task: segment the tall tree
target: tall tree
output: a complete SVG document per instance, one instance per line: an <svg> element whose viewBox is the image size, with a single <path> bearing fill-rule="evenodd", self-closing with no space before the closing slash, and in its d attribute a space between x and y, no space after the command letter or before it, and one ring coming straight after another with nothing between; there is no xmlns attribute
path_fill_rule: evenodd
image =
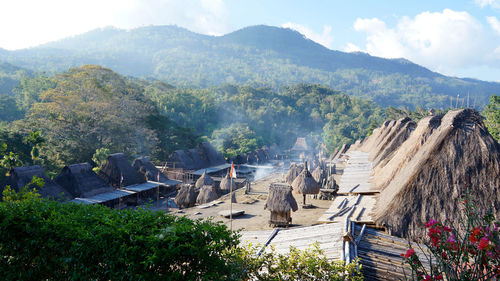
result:
<svg viewBox="0 0 500 281"><path fill-rule="evenodd" d="M492 95L490 98L490 102L486 107L485 111L483 113L485 117L485 125L487 126L488 130L493 137L498 141L500 140L500 96L496 95Z"/></svg>

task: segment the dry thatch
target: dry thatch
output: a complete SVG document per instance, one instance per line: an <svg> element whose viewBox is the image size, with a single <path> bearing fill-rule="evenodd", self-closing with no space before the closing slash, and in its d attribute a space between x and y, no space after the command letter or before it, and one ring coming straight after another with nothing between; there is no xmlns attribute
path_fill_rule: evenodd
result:
<svg viewBox="0 0 500 281"><path fill-rule="evenodd" d="M215 189L212 185L206 185L202 187L201 186L200 192L196 199L196 203L202 205L200 204L205 204L215 200L219 198Z"/></svg>
<svg viewBox="0 0 500 281"><path fill-rule="evenodd" d="M292 190L291 186L282 184L271 184L269 188L268 198L265 204L264 208L272 212L284 213L292 211L298 211L298 206L296 201L292 194Z"/></svg>
<svg viewBox="0 0 500 281"><path fill-rule="evenodd" d="M190 185L182 185L177 195L174 200L174 201L178 207L183 208L188 208L194 206L197 198L197 196L194 189L194 186Z"/></svg>
<svg viewBox="0 0 500 281"><path fill-rule="evenodd" d="M402 145L408 138L413 131L414 131L417 124L409 118L404 118L399 120L398 120L393 128L383 140L382 144L377 150L372 153L373 157L373 161L374 165L378 165L382 161L386 161L390 159L390 155Z"/></svg>
<svg viewBox="0 0 500 281"><path fill-rule="evenodd" d="M291 184L295 179L302 171L304 168L305 167L301 164L299 164L291 163L289 170L285 178L286 183Z"/></svg>
<svg viewBox="0 0 500 281"><path fill-rule="evenodd" d="M18 192L31 182L34 176L43 179L45 184L44 187L40 188L35 187L38 191L38 192L42 197L55 199L59 201L64 201L69 200L74 198L71 193L53 181L44 174L42 167L36 165L32 166L26 167L21 167L15 168L10 170L9 175L1 185L1 192L8 185L14 190Z"/></svg>
<svg viewBox="0 0 500 281"><path fill-rule="evenodd" d="M197 189L201 189L202 187L206 185L213 186L215 183L213 179L206 173L206 170L205 170L199 179L196 181L195 186Z"/></svg>
<svg viewBox="0 0 500 281"><path fill-rule="evenodd" d="M123 187L131 185L138 184L146 182L146 181L130 164L126 157L124 153L115 153L108 156L107 160L104 166L100 169L99 174L106 182L115 187ZM123 181L120 180L123 175Z"/></svg>
<svg viewBox="0 0 500 281"><path fill-rule="evenodd" d="M194 170L220 165L225 163L225 160L221 152L216 150L210 143L206 142L201 142L196 148L187 150L178 150L173 153L169 157L169 162L176 162L178 166L190 170Z"/></svg>
<svg viewBox="0 0 500 281"><path fill-rule="evenodd" d="M303 203L305 206L306 202L306 194L318 194L320 190L320 187L317 182L316 182L307 168L307 163L305 163L305 167L303 171L298 175L292 183L293 191L299 194L303 194Z"/></svg>
<svg viewBox="0 0 500 281"><path fill-rule="evenodd" d="M321 165L318 165L314 171L313 170L312 175L315 180L318 184L321 184L327 176L325 171L326 170L322 169Z"/></svg>
<svg viewBox="0 0 500 281"><path fill-rule="evenodd" d="M169 180L167 176L164 174L160 172L160 170L155 167L147 158L141 157L136 159L135 159L132 164L132 168L133 167L143 176L145 180L156 181L158 181L158 174L159 176L159 182L165 183Z"/></svg>
<svg viewBox="0 0 500 281"><path fill-rule="evenodd" d="M498 217L500 209L500 193L496 192L500 184L500 146L487 131L478 113L471 109L462 109L448 112L440 121L438 117L429 117L420 121L417 128L406 142L402 144L383 168L378 169L379 173L375 172L375 179L380 174L387 174L386 178L378 181L382 190L374 214L374 219L378 225L385 225L390 232L402 236L413 234L420 235L425 229L421 226L431 218L444 222L449 220L458 225L456 213L460 198L468 189L472 199L480 203L480 209L485 211L492 207Z"/></svg>
<svg viewBox="0 0 500 281"><path fill-rule="evenodd" d="M236 186L235 181L231 180L230 179L228 175L226 175L221 181L219 186L222 193L222 194L226 194L230 192L232 185L232 187L233 192L236 188Z"/></svg>
<svg viewBox="0 0 500 281"><path fill-rule="evenodd" d="M91 165L88 163L82 163L78 164L66 165L54 179L55 182L70 192L73 197L90 197L102 193L113 191L113 188L109 185L101 178L93 172Z"/></svg>

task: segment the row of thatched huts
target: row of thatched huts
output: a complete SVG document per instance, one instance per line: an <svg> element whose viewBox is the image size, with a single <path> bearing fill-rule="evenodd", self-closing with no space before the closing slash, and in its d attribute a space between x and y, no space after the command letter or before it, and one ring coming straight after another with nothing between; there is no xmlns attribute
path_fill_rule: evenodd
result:
<svg viewBox="0 0 500 281"><path fill-rule="evenodd" d="M154 193L153 189L159 189L160 185L165 192L170 187L179 184L179 182L170 180L159 171L154 165L144 158L135 159L132 166L128 161L126 157L123 153L109 155L105 164L100 170L98 175L92 169L91 165L87 163L73 164L65 166L61 171L53 180L46 176L41 166L18 167L11 170L5 181L0 184L1 189L8 185L15 190L18 191L30 183L33 177L36 176L43 179L45 183L44 187L38 191L42 197L52 198L61 201L73 200L75 202L85 203L90 204L94 203L114 205L114 202L126 197L135 196L136 200L140 196ZM131 190L125 191L120 191L121 188Z"/></svg>

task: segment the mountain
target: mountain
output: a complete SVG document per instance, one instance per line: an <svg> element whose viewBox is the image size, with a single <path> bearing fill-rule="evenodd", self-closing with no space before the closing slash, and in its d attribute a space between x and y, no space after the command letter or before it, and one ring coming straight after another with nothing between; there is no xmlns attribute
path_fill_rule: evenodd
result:
<svg viewBox="0 0 500 281"><path fill-rule="evenodd" d="M306 38L298 32L291 29L260 25L248 27L219 37L198 34L176 26L150 26L127 30L112 28L103 28L24 50L0 52L0 59L16 65L40 71L59 72L86 64L97 64L105 66L125 75L164 80L176 86L205 87L229 83L277 88L300 83L316 83L357 96L371 99L381 105L403 106L444 107L466 105L468 96L470 105L483 106L491 94L500 93L500 83L444 76L404 59L385 59L358 52L349 53L328 49Z"/></svg>

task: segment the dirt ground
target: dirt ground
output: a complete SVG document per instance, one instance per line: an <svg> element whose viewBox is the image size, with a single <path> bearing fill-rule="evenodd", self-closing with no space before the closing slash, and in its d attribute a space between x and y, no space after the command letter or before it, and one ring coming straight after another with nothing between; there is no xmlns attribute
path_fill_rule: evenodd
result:
<svg viewBox="0 0 500 281"><path fill-rule="evenodd" d="M233 217L232 226L233 230L263 230L272 229L268 223L270 212L264 209L268 191L270 184L274 182L284 182L284 173L272 173L264 178L255 182L251 183L250 193L246 194L244 188L235 191L237 203L232 204L233 211L240 210L245 211L244 215ZM201 209L197 206L190 208L180 210L176 208L170 208L166 210L166 200L162 200L159 206L153 206L153 209L166 211L170 213L181 216L187 216L192 219L207 218L212 217L215 221L219 221L230 227L230 220L219 215L219 211L228 211L230 207L229 195L225 195L214 202L221 202L209 207ZM305 203L312 204L315 208L307 209L302 209L303 196L299 194L293 194L300 208L291 214L292 218L292 226L303 226L317 224L317 220L330 206L332 201L313 199L308 195Z"/></svg>

